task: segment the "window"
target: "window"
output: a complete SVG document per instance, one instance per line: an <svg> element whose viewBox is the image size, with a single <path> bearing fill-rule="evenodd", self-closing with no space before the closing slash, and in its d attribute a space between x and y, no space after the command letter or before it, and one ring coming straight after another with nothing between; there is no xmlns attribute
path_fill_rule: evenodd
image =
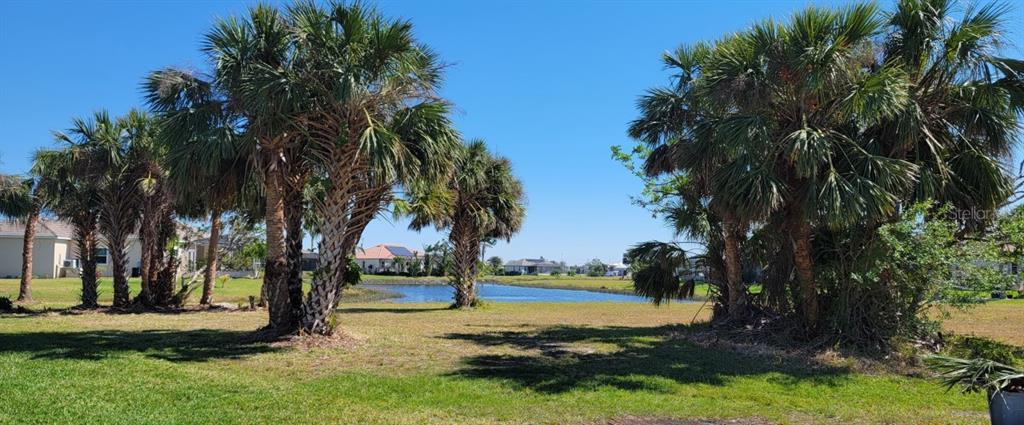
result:
<svg viewBox="0 0 1024 425"><path fill-rule="evenodd" d="M108 252L107 248L97 248L96 253L96 264L107 264Z"/></svg>

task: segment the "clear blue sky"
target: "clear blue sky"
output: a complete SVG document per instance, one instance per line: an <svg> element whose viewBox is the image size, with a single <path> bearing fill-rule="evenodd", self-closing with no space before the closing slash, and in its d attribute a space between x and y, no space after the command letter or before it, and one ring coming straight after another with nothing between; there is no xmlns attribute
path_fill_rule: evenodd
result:
<svg viewBox="0 0 1024 425"><path fill-rule="evenodd" d="M509 2L471 1L409 1L378 2L385 14L412 20L418 37L452 64L442 93L457 105L456 124L467 138L485 138L494 150L510 158L530 197L524 230L507 245L503 242L489 252L507 259L539 256L578 264L592 258L617 263L628 246L640 241L672 237L662 223L629 202L629 196L638 193L641 184L610 157L610 145L631 145L625 134L627 123L635 116L634 101L647 88L667 82L659 60L660 53L683 43L712 39L768 16L783 18L806 4L839 4L843 2L776 1L601 2L565 1ZM0 70L0 170L9 173L26 172L32 151L51 144L51 131L67 128L72 116L83 116L102 107L119 114L142 103L138 85L146 73L163 66L205 67L198 50L202 34L216 18L243 12L252 1L53 2L8 0L0 9L0 50L4 56ZM390 242L417 248L445 237L429 230L419 233L406 230L406 223L381 218L364 232L363 245ZM1011 54L1021 58L1022 6L1018 6L1011 18Z"/></svg>

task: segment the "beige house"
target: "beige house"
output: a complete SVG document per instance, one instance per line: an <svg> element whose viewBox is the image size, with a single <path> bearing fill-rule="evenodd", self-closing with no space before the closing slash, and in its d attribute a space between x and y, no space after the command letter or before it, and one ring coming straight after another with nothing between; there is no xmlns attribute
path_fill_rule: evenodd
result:
<svg viewBox="0 0 1024 425"><path fill-rule="evenodd" d="M73 239L73 228L69 223L62 221L40 219L37 230L33 250L33 263L32 274L37 277L50 278L59 277L65 260L72 260L76 257ZM24 232L24 222L5 220L0 222L0 277L7 278L20 277L21 273Z"/></svg>
<svg viewBox="0 0 1024 425"><path fill-rule="evenodd" d="M40 219L33 248L33 276L43 278L75 276L79 267L76 242L73 240L74 232L72 224L62 220ZM2 220L0 224L0 278L11 278L20 277L21 273L23 244L25 225L20 221ZM141 263L141 244L139 238L133 234L129 239L127 268L130 276L136 276L140 273ZM197 252L205 252L205 247L192 242L180 252L182 267L188 270L194 268ZM97 269L102 276L111 276L112 272L107 249L101 237L97 253Z"/></svg>

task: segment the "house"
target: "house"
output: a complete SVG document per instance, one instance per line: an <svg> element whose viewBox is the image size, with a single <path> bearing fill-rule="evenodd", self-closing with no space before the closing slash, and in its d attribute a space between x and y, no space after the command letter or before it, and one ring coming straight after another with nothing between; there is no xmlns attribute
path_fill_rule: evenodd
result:
<svg viewBox="0 0 1024 425"><path fill-rule="evenodd" d="M406 272L409 265L408 261L419 260L424 256L421 252L407 248L403 246L395 244L380 244L367 248L357 248L355 258L363 272L369 274Z"/></svg>
<svg viewBox="0 0 1024 425"><path fill-rule="evenodd" d="M554 272L565 272L563 263L546 260L542 256L538 259L522 259L509 261L503 267L506 274L550 274Z"/></svg>
<svg viewBox="0 0 1024 425"><path fill-rule="evenodd" d="M68 221L41 218L38 223L33 250L33 268L32 273L34 277L49 278L76 276L80 267L77 244L74 240L74 227ZM5 220L0 222L0 277L21 277L22 256L25 223L21 221ZM141 242L137 235L133 235L128 238L127 259L127 266L130 276L138 276L141 269ZM97 259L97 270L100 275L107 277L112 276L112 270L108 250L100 234L96 255ZM194 269L197 251L205 252L205 249L198 249L194 243L182 247L179 256L183 268Z"/></svg>
<svg viewBox="0 0 1024 425"><path fill-rule="evenodd" d="M73 239L73 227L65 221L40 219L38 223L33 249L33 260L32 275L36 277L47 278L59 277L66 260L72 260L76 257ZM21 273L23 245L25 226L23 221L3 220L0 224L0 277L20 277Z"/></svg>
<svg viewBox="0 0 1024 425"><path fill-rule="evenodd" d="M607 265L605 276L614 276L623 277L628 275L629 267L622 263L613 263Z"/></svg>

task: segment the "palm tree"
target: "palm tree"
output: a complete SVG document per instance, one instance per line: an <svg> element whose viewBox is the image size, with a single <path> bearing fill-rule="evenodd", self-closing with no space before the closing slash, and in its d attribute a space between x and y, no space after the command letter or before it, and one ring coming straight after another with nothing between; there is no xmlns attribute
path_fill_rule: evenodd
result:
<svg viewBox="0 0 1024 425"><path fill-rule="evenodd" d="M881 16L874 5L855 5L838 11L811 7L795 15L786 25L766 20L745 32L718 42L704 61L698 89L702 97L728 108L713 130L739 147L739 154L725 167L716 172L714 178L729 208L764 216L781 213L787 217L786 229L791 236L793 261L800 286L800 309L807 327L814 330L820 323L819 289L815 278L812 240L815 226L834 227L890 216L897 211L898 196L914 180L916 168L913 164L879 154L863 141L857 122L879 121L891 116L905 103L908 92L898 65L873 63L870 54L873 38L882 31Z"/></svg>
<svg viewBox="0 0 1024 425"><path fill-rule="evenodd" d="M170 185L175 198L183 205L196 207L195 216L208 216L211 224L207 248L207 262L204 273L200 305L209 305L212 300L218 262L218 250L223 215L235 207L237 195L246 190L246 184L251 174L249 164L254 146L242 137L242 132L239 128L241 118L228 104L226 96L217 92L209 81L191 72L174 68L167 68L152 73L146 80L145 87L148 102L161 120L160 139L168 153L166 161Z"/></svg>
<svg viewBox="0 0 1024 425"><path fill-rule="evenodd" d="M521 182L514 177L509 160L491 154L482 140L474 140L465 147L449 181L438 184L426 185L419 190L413 190L408 205L412 218L410 227L416 230L432 225L440 230L449 229L449 240L453 248L454 263L451 284L455 289L455 308L464 308L474 306L477 300L476 285L481 244L486 238L499 238L508 240L521 228L525 216L524 195Z"/></svg>
<svg viewBox="0 0 1024 425"><path fill-rule="evenodd" d="M1024 61L998 57L1005 40L1008 6L1001 3L968 6L959 18L953 16L958 4L954 0L901 1L888 21L882 62L898 65L903 72L899 75L906 86L907 102L892 115L878 121L866 132L877 145L876 149L884 154L919 165L919 175L912 191L905 198L906 204L928 199L950 204L959 211L993 211L1000 207L1012 191L1012 179L1003 165L1020 133L1020 114L1024 107ZM957 214L966 229L980 229L995 215Z"/></svg>
<svg viewBox="0 0 1024 425"><path fill-rule="evenodd" d="M296 149L298 129L293 125L306 99L306 89L298 84L294 71L295 57L294 32L286 17L274 7L260 5L250 9L245 19L232 18L219 20L205 36L204 52L209 56L213 66L211 82L213 89L224 96L233 110L244 121L245 135L254 145L252 160L261 176L264 192L267 252L264 277L270 318L268 329L276 333L286 333L295 330L298 325L293 309L298 307L288 289L289 264L286 240L286 200L289 190L302 190L287 185L292 179L290 167L295 158L291 155Z"/></svg>
<svg viewBox="0 0 1024 425"><path fill-rule="evenodd" d="M113 279L114 294L113 307L127 307L131 301L128 283L128 239L136 230L139 219L138 215L140 196L129 140L126 135L124 118L112 122L107 116L97 116L97 125L104 130L97 138L83 141L89 145L82 148L93 151L88 155L94 163L93 175L88 176L97 182L100 205L99 230L106 241Z"/></svg>
<svg viewBox="0 0 1024 425"><path fill-rule="evenodd" d="M89 182L90 189L94 192L98 209L97 221L99 230L105 240L110 259L114 290L113 307L126 307L130 302L127 263L128 238L134 233L138 222L138 208L139 196L135 166L131 153L130 134L126 132L126 119L113 119L105 112L96 112L90 121L78 124L66 134L59 134L58 139L67 145L66 152L74 152L75 157L73 166L79 178Z"/></svg>
<svg viewBox="0 0 1024 425"><path fill-rule="evenodd" d="M307 98L297 124L315 174L326 183L322 195L309 198L309 204L322 218L321 266L302 307L301 324L303 331L314 334L330 333L329 321L344 287L351 283L345 279L351 257L366 226L390 201L395 186L442 175L452 164L450 153L458 147L458 138L447 117L448 106L434 91L440 80L442 67L433 53L416 41L409 22L386 19L376 11L358 4L329 3L325 8L309 3L298 3L287 10L295 41L296 76Z"/></svg>
<svg viewBox="0 0 1024 425"><path fill-rule="evenodd" d="M24 220L25 224L22 265L19 289L18 302L28 302L32 300L31 292L34 241L43 200L42 195L39 191L34 177L24 178L8 175L0 175L0 216Z"/></svg>
<svg viewBox="0 0 1024 425"><path fill-rule="evenodd" d="M92 120L74 119L72 128L66 132L55 132L55 139L62 146L58 149L36 151L32 173L39 176L40 190L46 193L50 207L58 216L69 220L74 227L78 258L81 262L82 280L81 308L94 308L98 306L97 257L97 228L101 207L98 181L93 178L95 168L88 147L90 141L109 136L112 132L112 122L105 113L96 113Z"/></svg>
<svg viewBox="0 0 1024 425"><path fill-rule="evenodd" d="M691 261L686 252L678 244L653 241L648 241L635 246L628 251L625 256L637 269L633 277L636 293L651 299L656 306L674 299L679 299L692 297L694 289L694 282L683 282L681 273L687 269Z"/></svg>
<svg viewBox="0 0 1024 425"><path fill-rule="evenodd" d="M705 244L710 264L724 264L724 273L716 273L716 277L724 277L724 303L732 319L743 320L747 313L747 290L742 280L741 244L756 213L729 203L730 197L715 179L717 171L738 160L742 151L738 149L722 149L718 147L731 142L714 130L729 108L709 102L698 93L702 67L715 46L700 44L693 47L684 47L663 55L664 66L675 71L670 86L651 90L638 101L639 117L631 123L628 134L648 147L642 173L646 178L657 179L667 175L660 189L680 198L658 211L670 221L677 234ZM641 265L654 268L634 277L669 276L673 274L657 269L664 266L664 259L686 257L665 254L673 250L671 245L657 245L649 242L637 246L631 253ZM645 283L634 278L638 292L645 295L653 293L651 284L666 283L668 293L678 290L678 283L648 279ZM720 280L712 279L712 284L720 284Z"/></svg>

